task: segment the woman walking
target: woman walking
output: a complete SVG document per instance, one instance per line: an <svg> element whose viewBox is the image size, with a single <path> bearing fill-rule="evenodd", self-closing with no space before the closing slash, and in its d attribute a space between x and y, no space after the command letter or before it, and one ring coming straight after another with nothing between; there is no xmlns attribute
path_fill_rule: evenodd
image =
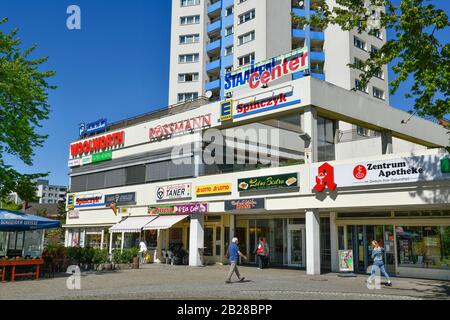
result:
<svg viewBox="0 0 450 320"><path fill-rule="evenodd" d="M373 280L375 273L376 275L377 268L379 268L381 272L387 280L387 286L392 286L392 284L389 276L385 269L385 266L383 260L384 248L380 246L376 240L371 241L372 248L373 246L372 255L373 263L371 271L371 275L369 279L369 283Z"/></svg>
<svg viewBox="0 0 450 320"><path fill-rule="evenodd" d="M260 236L258 245L255 251L255 252L257 256L258 265L258 269L263 269L265 265L266 251L266 245L265 245L263 237L261 237Z"/></svg>

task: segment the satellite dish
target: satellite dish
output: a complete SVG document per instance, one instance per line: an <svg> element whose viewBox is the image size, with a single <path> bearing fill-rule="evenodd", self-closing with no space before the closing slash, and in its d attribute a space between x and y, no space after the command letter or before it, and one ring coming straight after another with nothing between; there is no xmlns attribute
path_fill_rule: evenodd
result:
<svg viewBox="0 0 450 320"><path fill-rule="evenodd" d="M207 91L206 93L205 91L205 95L209 100L211 98L213 94L212 91Z"/></svg>

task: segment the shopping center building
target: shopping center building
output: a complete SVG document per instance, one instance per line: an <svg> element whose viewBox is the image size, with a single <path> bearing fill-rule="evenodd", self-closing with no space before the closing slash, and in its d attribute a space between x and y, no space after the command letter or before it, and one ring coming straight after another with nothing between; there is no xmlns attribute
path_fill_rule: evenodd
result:
<svg viewBox="0 0 450 320"><path fill-rule="evenodd" d="M254 253L259 237L265 237L270 247L270 265L305 269L308 274L343 270L340 253L353 253L353 271L364 274L371 263L369 242L376 239L384 246L387 271L394 275L441 279L450 279L450 158L444 148L449 145L449 134L442 126L392 107L388 103L386 69L365 88L356 86L358 74L346 66L357 57L367 58L368 45L380 47L386 39L384 30L378 38L330 29L323 32L306 27L303 32L291 27L290 14L309 15L315 2L307 0L301 7L296 1L274 0L221 1L179 0L173 2L173 21L169 107L113 123L107 123L105 119L81 126L79 138L69 147L70 191L67 197L66 246L87 246L115 250L135 247L140 239L145 239L152 253L154 262L163 262L163 252L179 245L189 252L189 266L227 262L226 251L232 237L239 237L241 251L249 257L248 263L256 263ZM282 14L267 15L276 3L288 11ZM277 21L279 38L269 32ZM256 31L241 41L241 35L251 34L253 26ZM223 41L232 41L233 51ZM219 40L219 51L211 45Z"/></svg>

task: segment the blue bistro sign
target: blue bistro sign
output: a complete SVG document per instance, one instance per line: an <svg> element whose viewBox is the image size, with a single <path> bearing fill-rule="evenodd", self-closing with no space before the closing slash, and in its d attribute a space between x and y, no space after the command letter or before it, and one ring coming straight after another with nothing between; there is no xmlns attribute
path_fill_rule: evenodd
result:
<svg viewBox="0 0 450 320"><path fill-rule="evenodd" d="M94 122L86 124L82 122L79 126L79 137L88 136L95 133L102 132L106 131L107 125L107 120L105 119L101 119Z"/></svg>

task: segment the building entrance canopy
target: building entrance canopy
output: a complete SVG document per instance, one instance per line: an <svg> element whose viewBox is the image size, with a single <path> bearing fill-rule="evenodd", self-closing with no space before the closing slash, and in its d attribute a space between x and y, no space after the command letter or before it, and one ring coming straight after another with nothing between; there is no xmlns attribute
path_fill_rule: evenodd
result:
<svg viewBox="0 0 450 320"><path fill-rule="evenodd" d="M143 228L145 230L153 230L168 229L170 228L177 223L188 217L188 215L175 215L171 216L160 216L156 219L152 220L150 223L146 224Z"/></svg>
<svg viewBox="0 0 450 320"><path fill-rule="evenodd" d="M110 234L111 233L120 233L124 232L129 233L137 233L141 232L143 227L149 223L157 218L157 216L142 216L140 217L129 217L124 220L121 221L109 229Z"/></svg>

